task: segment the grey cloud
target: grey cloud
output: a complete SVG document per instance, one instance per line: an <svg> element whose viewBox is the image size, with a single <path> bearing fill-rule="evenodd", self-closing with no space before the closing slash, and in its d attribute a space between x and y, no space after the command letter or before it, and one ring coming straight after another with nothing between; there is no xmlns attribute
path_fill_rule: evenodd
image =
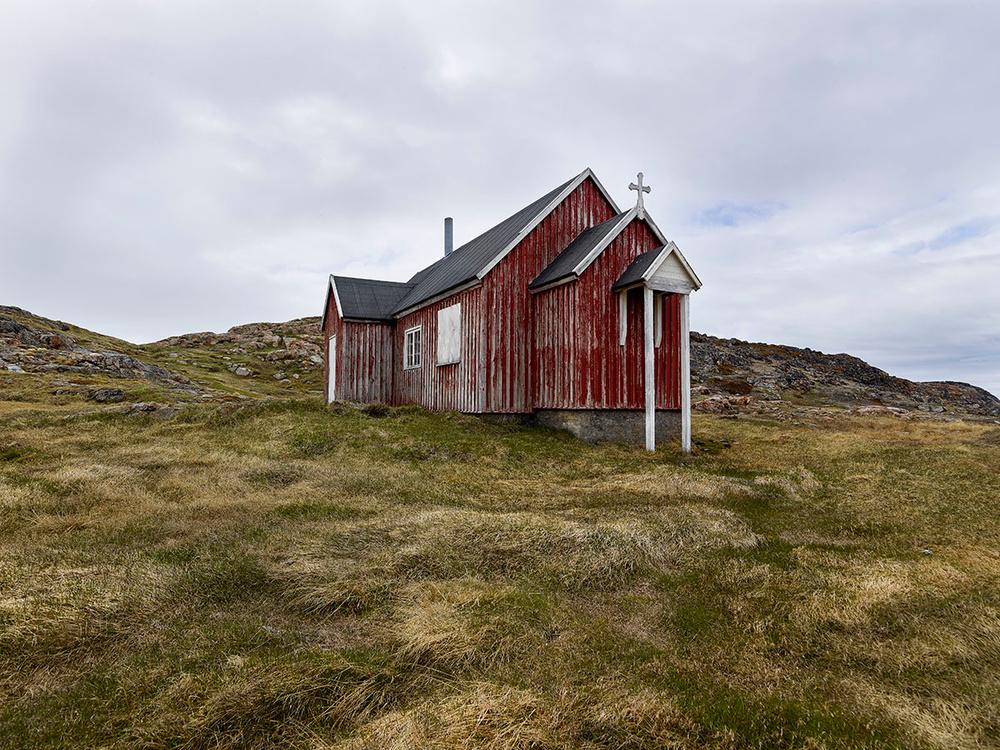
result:
<svg viewBox="0 0 1000 750"><path fill-rule="evenodd" d="M13 3L0 33L0 299L133 339L146 340L178 332L317 313L329 271L402 279L440 254L440 217L455 215L457 240L467 239L589 164L625 204L628 180L641 168L654 188L647 204L662 228L682 246L707 284L694 305L695 327L714 333L856 353L904 376L967 379L1000 392L1000 307L993 280L1000 277L1000 101L993 94L1000 70L996 38L1000 8L944 3L620 3L429 4L399 3L55 3Z"/></svg>

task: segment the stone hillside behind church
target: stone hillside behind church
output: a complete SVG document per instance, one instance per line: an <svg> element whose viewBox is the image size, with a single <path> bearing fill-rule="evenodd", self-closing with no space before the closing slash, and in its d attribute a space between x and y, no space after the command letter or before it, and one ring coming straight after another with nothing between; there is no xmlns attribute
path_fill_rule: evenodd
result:
<svg viewBox="0 0 1000 750"><path fill-rule="evenodd" d="M322 366L319 318L310 317L279 323L262 322L236 326L223 333L203 332L178 335L151 344L137 345L37 316L17 308L0 306L0 372L62 374L60 382L73 383L73 376L101 376L111 380L130 379L158 384L162 394L202 398L320 392ZM915 382L895 377L855 357L765 343L753 343L692 333L692 391L696 410L720 413L763 412L785 417L799 408L834 407L872 413L1000 418L1000 399L976 386L953 382Z"/></svg>

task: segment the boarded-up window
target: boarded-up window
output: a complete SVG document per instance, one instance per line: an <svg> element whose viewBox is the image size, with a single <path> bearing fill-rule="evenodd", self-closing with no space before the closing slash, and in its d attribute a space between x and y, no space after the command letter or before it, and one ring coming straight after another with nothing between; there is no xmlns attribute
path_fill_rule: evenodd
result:
<svg viewBox="0 0 1000 750"><path fill-rule="evenodd" d="M437 343L437 365L445 365L460 362L461 340L461 303L438 310Z"/></svg>
<svg viewBox="0 0 1000 750"><path fill-rule="evenodd" d="M414 369L421 367L422 357L422 326L406 329L404 343L404 369Z"/></svg>

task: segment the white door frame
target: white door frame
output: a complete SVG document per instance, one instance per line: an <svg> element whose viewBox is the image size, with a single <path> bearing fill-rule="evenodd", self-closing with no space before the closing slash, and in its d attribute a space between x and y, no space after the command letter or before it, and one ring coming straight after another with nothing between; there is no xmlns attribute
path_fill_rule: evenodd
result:
<svg viewBox="0 0 1000 750"><path fill-rule="evenodd" d="M644 380L645 448L650 451L655 450L655 439L656 401L654 352L659 343L654 316L658 322L662 314L662 304L654 305L654 289L647 283L643 287L644 327ZM690 350L690 295L686 292L680 294L680 340L681 422L681 448L684 453L690 453L692 444L691 429Z"/></svg>
<svg viewBox="0 0 1000 750"><path fill-rule="evenodd" d="M336 372L337 356L336 349L337 335L329 337L328 346L328 354L327 358L328 368L328 395L327 393L328 404L336 400Z"/></svg>

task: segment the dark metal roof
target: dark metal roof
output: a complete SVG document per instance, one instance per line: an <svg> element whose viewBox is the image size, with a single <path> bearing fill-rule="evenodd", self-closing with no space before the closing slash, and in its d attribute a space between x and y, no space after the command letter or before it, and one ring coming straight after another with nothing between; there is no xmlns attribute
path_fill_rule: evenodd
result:
<svg viewBox="0 0 1000 750"><path fill-rule="evenodd" d="M411 284L340 276L332 276L343 317L367 320L391 320L393 312L399 301L413 288Z"/></svg>
<svg viewBox="0 0 1000 750"><path fill-rule="evenodd" d="M625 211L603 222L585 230L572 241L529 285L531 289L542 287L570 277L574 275L574 270L582 260L614 231L618 224L629 211Z"/></svg>
<svg viewBox="0 0 1000 750"><path fill-rule="evenodd" d="M503 251L552 201L579 176L575 176L530 204L500 223L413 276L408 283L411 287L410 291L398 301L393 312L398 313L475 279L499 253Z"/></svg>
<svg viewBox="0 0 1000 750"><path fill-rule="evenodd" d="M619 277L613 286L611 290L618 290L631 285L641 282L645 274L658 257L663 251L665 246L661 246L652 250L646 252L638 256L625 270Z"/></svg>

